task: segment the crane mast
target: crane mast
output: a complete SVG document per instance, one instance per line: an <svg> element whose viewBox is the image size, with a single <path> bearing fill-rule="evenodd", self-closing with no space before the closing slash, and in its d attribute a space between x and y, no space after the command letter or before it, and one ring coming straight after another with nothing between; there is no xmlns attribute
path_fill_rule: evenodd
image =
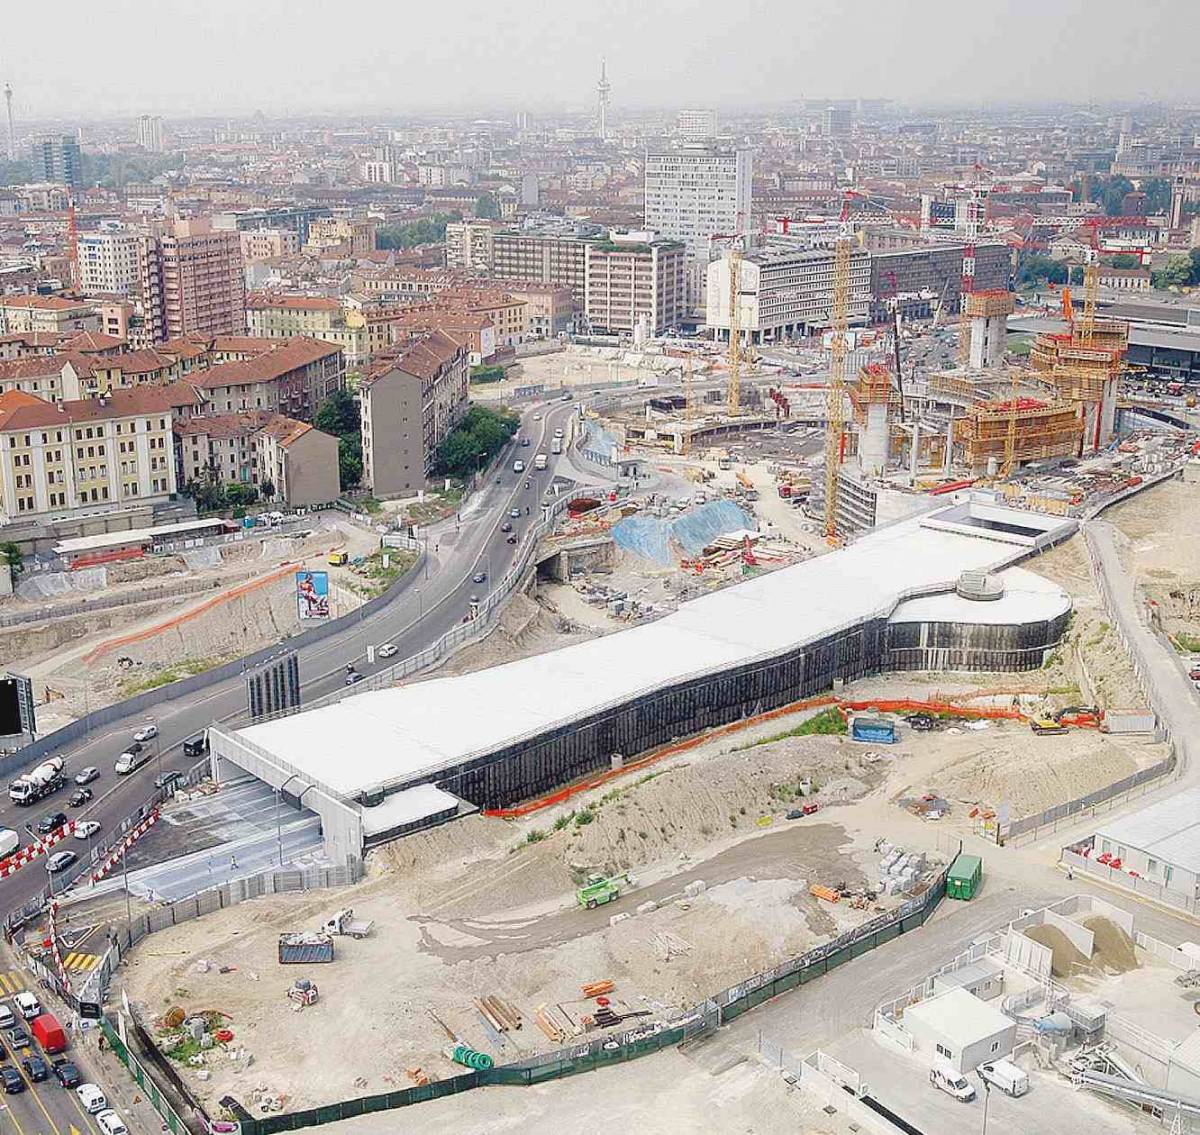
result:
<svg viewBox="0 0 1200 1135"><path fill-rule="evenodd" d="M849 318L849 296L852 243L848 232L844 230L837 240L835 249L831 314L831 349L830 372L827 399L827 431L826 436L824 522L826 539L832 541L837 539L836 511L838 487L838 469L844 457L844 392L847 356L847 334ZM843 223L847 210L843 207Z"/></svg>

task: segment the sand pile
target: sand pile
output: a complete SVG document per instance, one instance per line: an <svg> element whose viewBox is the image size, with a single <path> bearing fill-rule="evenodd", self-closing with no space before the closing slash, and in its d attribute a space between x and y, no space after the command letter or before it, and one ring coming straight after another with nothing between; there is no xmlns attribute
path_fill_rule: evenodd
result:
<svg viewBox="0 0 1200 1135"><path fill-rule="evenodd" d="M1094 938L1094 948L1091 963L1093 967L1110 974L1123 974L1139 967L1133 941L1122 928L1104 916L1093 916L1084 920L1082 925L1093 932Z"/></svg>
<svg viewBox="0 0 1200 1135"><path fill-rule="evenodd" d="M1084 956L1057 927L1045 924L1024 930L1024 934L1029 938L1051 949L1052 953L1052 976L1062 978L1070 977L1088 967L1088 961Z"/></svg>

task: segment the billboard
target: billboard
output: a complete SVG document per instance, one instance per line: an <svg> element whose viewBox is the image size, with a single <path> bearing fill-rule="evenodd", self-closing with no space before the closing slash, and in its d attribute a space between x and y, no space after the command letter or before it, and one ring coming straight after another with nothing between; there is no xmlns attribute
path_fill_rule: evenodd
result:
<svg viewBox="0 0 1200 1135"><path fill-rule="evenodd" d="M299 620L327 619L330 615L328 580L328 573L324 571L300 571L295 573L295 581Z"/></svg>
<svg viewBox="0 0 1200 1135"><path fill-rule="evenodd" d="M23 733L21 717L17 679L13 677L0 678L0 736L9 736Z"/></svg>

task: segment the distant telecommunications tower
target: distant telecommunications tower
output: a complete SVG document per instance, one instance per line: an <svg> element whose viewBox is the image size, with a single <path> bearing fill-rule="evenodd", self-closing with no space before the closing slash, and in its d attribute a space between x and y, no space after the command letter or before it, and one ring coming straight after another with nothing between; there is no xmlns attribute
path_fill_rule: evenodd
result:
<svg viewBox="0 0 1200 1135"><path fill-rule="evenodd" d="M598 129L599 137L603 140L607 139L607 117L610 101L611 85L607 79L606 70L606 60L602 57L600 79L597 86L598 114Z"/></svg>
<svg viewBox="0 0 1200 1135"><path fill-rule="evenodd" d="M16 161L16 144L13 111L13 89L10 82L6 82L4 90L7 112L8 138L7 143L7 156L9 161Z"/></svg>

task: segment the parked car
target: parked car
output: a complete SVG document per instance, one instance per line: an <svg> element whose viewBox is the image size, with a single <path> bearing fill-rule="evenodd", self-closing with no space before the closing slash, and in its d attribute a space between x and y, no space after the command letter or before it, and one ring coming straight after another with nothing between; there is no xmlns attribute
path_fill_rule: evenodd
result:
<svg viewBox="0 0 1200 1135"><path fill-rule="evenodd" d="M93 820L78 821L73 832L74 838L81 840L86 840L99 831L102 825L99 821Z"/></svg>
<svg viewBox="0 0 1200 1135"><path fill-rule="evenodd" d="M100 777L100 770L93 766L87 766L79 771L73 779L76 784L81 786L89 784L96 780Z"/></svg>
<svg viewBox="0 0 1200 1135"><path fill-rule="evenodd" d="M106 1109L108 1105L106 1097L102 1090L94 1083L86 1082L76 1087L76 1094L86 1111L90 1114L95 1115Z"/></svg>
<svg viewBox="0 0 1200 1135"><path fill-rule="evenodd" d="M67 804L71 807L81 807L93 799L93 791L89 788L85 787L81 787L76 789L69 799Z"/></svg>
<svg viewBox="0 0 1200 1135"><path fill-rule="evenodd" d="M34 1083L44 1082L49 1077L49 1071L44 1060L40 1056L31 1055L21 1060L21 1065L30 1081Z"/></svg>
<svg viewBox="0 0 1200 1135"><path fill-rule="evenodd" d="M46 814L39 819L36 830L39 835L48 835L67 823L68 819L64 812L55 812Z"/></svg>
<svg viewBox="0 0 1200 1135"><path fill-rule="evenodd" d="M377 651L377 655L382 658L390 658L394 656L398 653L398 647L392 643L388 643L380 646Z"/></svg>
<svg viewBox="0 0 1200 1135"><path fill-rule="evenodd" d="M1007 1094L1014 1097L1024 1095L1029 1090L1029 1081L1026 1072L1010 1061L1002 1059L978 1065L977 1072L982 1079L999 1088Z"/></svg>
<svg viewBox="0 0 1200 1135"><path fill-rule="evenodd" d="M47 869L50 874L57 874L67 869L77 861L78 857L76 852L69 850L64 850L51 855L47 861Z"/></svg>
<svg viewBox="0 0 1200 1135"><path fill-rule="evenodd" d="M19 1071L11 1065L7 1064L0 1068L0 1076L3 1080L4 1089L6 1094L17 1094L25 1091L25 1082Z"/></svg>
<svg viewBox="0 0 1200 1135"><path fill-rule="evenodd" d="M162 789L174 786L176 782L182 780L183 774L177 770L173 770L159 774L154 780L154 785L156 789Z"/></svg>
<svg viewBox="0 0 1200 1135"><path fill-rule="evenodd" d="M53 1073L63 1088L75 1088L81 1084L81 1076L77 1066L72 1061L64 1059L55 1060L52 1066Z"/></svg>
<svg viewBox="0 0 1200 1135"><path fill-rule="evenodd" d="M153 739L158 736L158 727L154 724L148 724L141 729L134 733L134 740L138 742L146 742Z"/></svg>
<svg viewBox="0 0 1200 1135"><path fill-rule="evenodd" d="M963 1102L969 1102L975 1098L975 1089L963 1075L948 1065L938 1064L931 1068L929 1076L932 1085Z"/></svg>
<svg viewBox="0 0 1200 1135"><path fill-rule="evenodd" d="M114 1110L108 1109L98 1113L95 1118L97 1124L104 1135L129 1135L128 1129L119 1116Z"/></svg>

